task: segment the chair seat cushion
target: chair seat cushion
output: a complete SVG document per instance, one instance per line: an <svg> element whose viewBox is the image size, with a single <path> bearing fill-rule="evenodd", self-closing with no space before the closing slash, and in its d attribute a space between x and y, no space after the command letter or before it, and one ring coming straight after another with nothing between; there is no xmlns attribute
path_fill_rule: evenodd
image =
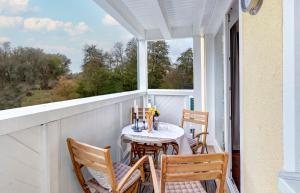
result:
<svg viewBox="0 0 300 193"><path fill-rule="evenodd" d="M114 163L113 166L117 183L121 183L120 182L122 179L127 173L131 168L131 167L121 163ZM90 187L91 191L96 193L97 192L102 193L110 192L110 189L106 188L105 188L99 184L99 181L98 181L96 176L92 174L93 178L87 181L87 185ZM127 182L123 187L121 191L122 192L123 192L129 188L131 186L138 180L140 179L141 175L140 171L138 170L136 170L131 176Z"/></svg>
<svg viewBox="0 0 300 193"><path fill-rule="evenodd" d="M200 181L189 181L187 182L167 182L165 185L165 193L207 193L203 187ZM157 177L158 183L159 185L160 183L160 170L156 170Z"/></svg>
<svg viewBox="0 0 300 193"><path fill-rule="evenodd" d="M191 181L189 182L168 182L166 183L165 192L168 193L206 193L206 192L202 185L200 181Z"/></svg>
<svg viewBox="0 0 300 193"><path fill-rule="evenodd" d="M195 141L197 140L189 137L186 137L188 142L190 146L191 147L197 146L196 145L197 141Z"/></svg>

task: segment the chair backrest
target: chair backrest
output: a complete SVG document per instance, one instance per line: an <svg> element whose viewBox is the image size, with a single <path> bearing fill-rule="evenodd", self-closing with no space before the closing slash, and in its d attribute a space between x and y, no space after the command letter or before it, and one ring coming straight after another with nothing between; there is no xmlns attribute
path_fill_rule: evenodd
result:
<svg viewBox="0 0 300 193"><path fill-rule="evenodd" d="M142 118L146 119L146 117L145 117L143 117L143 108L138 108L138 118L142 120L144 119ZM130 119L131 123L133 123L135 118L134 115L134 108L132 108L131 111L131 121ZM147 114L149 112L149 108L145 108L145 115L146 116L146 112Z"/></svg>
<svg viewBox="0 0 300 193"><path fill-rule="evenodd" d="M73 139L69 138L67 140L68 147L73 165L75 173L84 192L87 193L91 193L86 183L81 170L82 167L85 166L101 172L102 172L108 176L113 191L117 188L117 183L113 167L113 163L110 154L109 148L104 149L92 146L87 144L81 143Z"/></svg>
<svg viewBox="0 0 300 193"><path fill-rule="evenodd" d="M217 184L217 188L216 193L223 193L224 191L228 159L228 153L221 153L217 154L205 154L185 156L173 155L162 155L161 169L160 188L160 193L165 193L165 184L168 182L182 182L189 181L212 180L216 180Z"/></svg>
<svg viewBox="0 0 300 193"><path fill-rule="evenodd" d="M192 123L197 124L203 126L203 131L201 132L207 132L208 126L208 118L209 114L208 112L194 111L189 110L185 109L182 112L181 122L180 123L180 127L182 127L183 128L185 123ZM203 135L203 138L202 140L205 144L206 142L206 136L208 135Z"/></svg>
<svg viewBox="0 0 300 193"><path fill-rule="evenodd" d="M206 129L205 132L207 131L208 123L208 118L209 114L208 112L194 111L189 110L185 109L182 112L182 114L180 126L181 127L183 128L184 127L184 123L188 122L191 123L202 125Z"/></svg>

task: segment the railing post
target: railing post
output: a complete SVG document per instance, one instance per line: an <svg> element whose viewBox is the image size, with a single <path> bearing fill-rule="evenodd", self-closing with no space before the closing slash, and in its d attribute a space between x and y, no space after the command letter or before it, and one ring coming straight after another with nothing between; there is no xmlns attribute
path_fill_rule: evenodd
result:
<svg viewBox="0 0 300 193"><path fill-rule="evenodd" d="M148 73L147 56L147 41L145 40L138 40L138 45L137 62L138 60L137 72L138 90L146 91L148 88Z"/></svg>

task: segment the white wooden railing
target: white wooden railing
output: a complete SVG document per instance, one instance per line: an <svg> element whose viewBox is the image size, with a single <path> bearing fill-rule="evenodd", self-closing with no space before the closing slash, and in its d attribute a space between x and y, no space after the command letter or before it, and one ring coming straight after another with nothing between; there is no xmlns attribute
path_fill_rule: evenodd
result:
<svg viewBox="0 0 300 193"><path fill-rule="evenodd" d="M72 137L95 146L100 146L111 145L111 153L114 160L119 161L127 154L126 147L122 147L120 141L120 129L130 123L130 110L135 100L142 106L143 97L148 96L161 111L161 120L177 124L179 119L181 109L188 106L188 97L193 93L192 91L172 90L149 90L148 93L143 91L135 91L106 95L40 105L0 111L0 182L1 192L26 193L81 193L82 191L78 184L73 172L66 144L66 138Z"/></svg>
<svg viewBox="0 0 300 193"><path fill-rule="evenodd" d="M167 90L157 89L151 90L152 89L148 90L148 97L154 105L158 108L161 113L160 120L166 122L173 123L171 124L179 125L179 122L181 118L182 110L182 109L186 108L190 109L190 104L189 99L193 94L193 90Z"/></svg>

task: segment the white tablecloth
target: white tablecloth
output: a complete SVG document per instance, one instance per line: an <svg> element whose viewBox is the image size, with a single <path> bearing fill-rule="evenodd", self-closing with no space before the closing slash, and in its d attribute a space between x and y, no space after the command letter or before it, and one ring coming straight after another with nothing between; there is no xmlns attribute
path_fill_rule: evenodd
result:
<svg viewBox="0 0 300 193"><path fill-rule="evenodd" d="M161 122L160 121L158 130L153 130L149 133L147 130L143 130L140 132L136 132L132 129L132 125L128 125L122 129L122 136L127 139L137 142L142 143L146 143L159 144L172 142L176 142L179 146L179 154L192 154L192 152L187 141L184 134L184 130L178 126L168 123Z"/></svg>

